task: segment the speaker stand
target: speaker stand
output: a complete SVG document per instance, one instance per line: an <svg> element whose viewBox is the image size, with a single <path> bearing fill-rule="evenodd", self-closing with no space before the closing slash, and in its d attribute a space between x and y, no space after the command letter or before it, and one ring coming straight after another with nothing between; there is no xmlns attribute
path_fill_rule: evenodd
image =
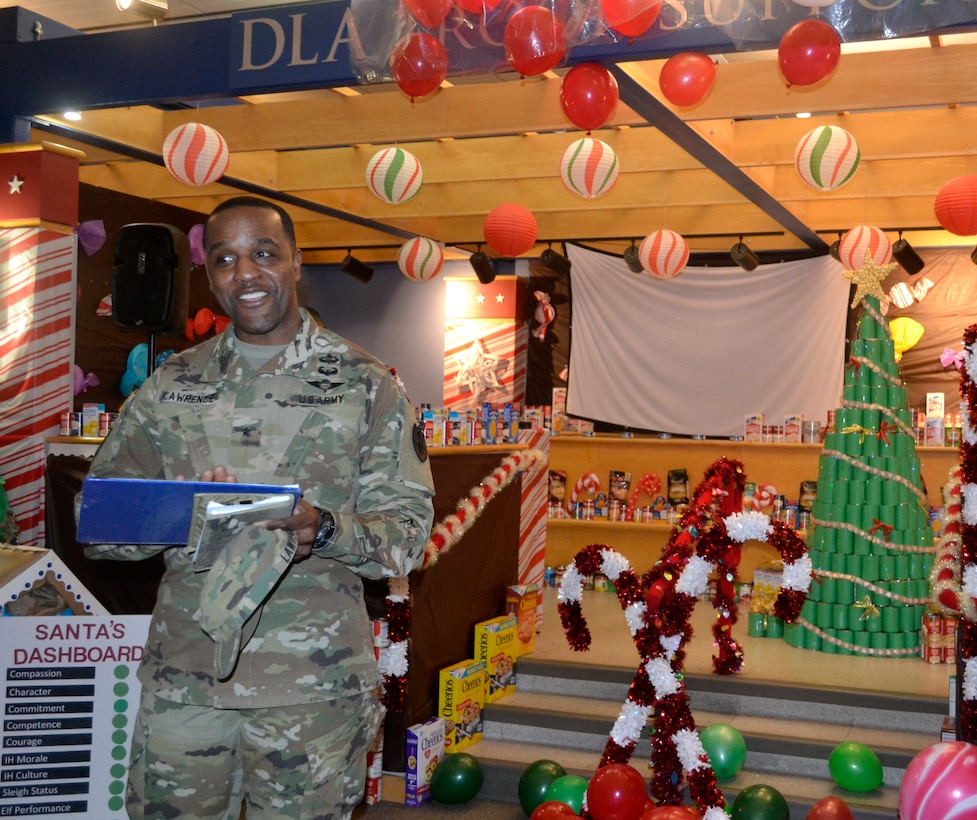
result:
<svg viewBox="0 0 977 820"><path fill-rule="evenodd" d="M154 372L156 359L156 333L152 332L149 335L147 345L147 378Z"/></svg>

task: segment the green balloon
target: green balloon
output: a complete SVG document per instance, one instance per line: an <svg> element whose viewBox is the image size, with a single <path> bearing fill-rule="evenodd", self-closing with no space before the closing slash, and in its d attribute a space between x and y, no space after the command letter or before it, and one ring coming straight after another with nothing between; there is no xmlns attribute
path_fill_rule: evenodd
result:
<svg viewBox="0 0 977 820"><path fill-rule="evenodd" d="M542 759L529 764L524 770L520 778L518 788L519 802L527 816L531 816L534 810L546 800L546 792L550 785L557 779L566 775L564 768L553 760Z"/></svg>
<svg viewBox="0 0 977 820"><path fill-rule="evenodd" d="M844 789L855 792L864 792L871 791L881 786L883 781L883 771L881 763L875 753L863 744L852 742L842 742L832 752L829 759L829 771L833 780Z"/></svg>
<svg viewBox="0 0 977 820"><path fill-rule="evenodd" d="M477 795L484 782L484 772L478 760L468 753L452 753L446 755L437 766L431 776L431 795L435 801L446 804L458 804L466 802Z"/></svg>
<svg viewBox="0 0 977 820"><path fill-rule="evenodd" d="M735 820L790 820L790 811L786 800L780 792L771 786L760 784L756 784L748 787L739 793L734 801L731 811L731 817Z"/></svg>
<svg viewBox="0 0 977 820"><path fill-rule="evenodd" d="M588 785L587 779L576 775L564 775L553 781L546 790L544 802L549 801L558 801L570 806L576 814L580 814Z"/></svg>
<svg viewBox="0 0 977 820"><path fill-rule="evenodd" d="M700 739L707 753L717 780L726 780L736 775L745 763L747 752L746 743L741 733L731 725L725 724L712 724L700 732Z"/></svg>

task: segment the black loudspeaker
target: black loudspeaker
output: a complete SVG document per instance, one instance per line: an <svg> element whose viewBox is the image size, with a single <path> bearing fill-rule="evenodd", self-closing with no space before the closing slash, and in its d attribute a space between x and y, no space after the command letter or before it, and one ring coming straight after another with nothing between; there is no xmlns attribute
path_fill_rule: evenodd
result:
<svg viewBox="0 0 977 820"><path fill-rule="evenodd" d="M113 318L116 324L124 328L155 333L170 332L184 334L188 315L190 254L188 237L172 225L149 223L137 223L123 226L117 234L112 279Z"/></svg>

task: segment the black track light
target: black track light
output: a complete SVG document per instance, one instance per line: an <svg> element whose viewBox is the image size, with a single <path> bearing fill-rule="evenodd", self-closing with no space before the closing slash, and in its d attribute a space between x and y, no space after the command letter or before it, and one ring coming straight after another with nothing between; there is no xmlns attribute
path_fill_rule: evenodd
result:
<svg viewBox="0 0 977 820"><path fill-rule="evenodd" d="M476 252L471 255L469 260L471 265L475 272L478 279L481 284L486 285L491 284L494 280L496 275L490 259L481 251L481 247L479 244Z"/></svg>
<svg viewBox="0 0 977 820"><path fill-rule="evenodd" d="M640 260L640 251L633 240L631 246L624 251L623 258L630 271L637 274L645 272Z"/></svg>
<svg viewBox="0 0 977 820"><path fill-rule="evenodd" d="M898 240L892 246L892 255L903 268L909 276L913 276L919 273L925 265L924 262L916 251L907 240L902 239L902 231L900 231Z"/></svg>
<svg viewBox="0 0 977 820"><path fill-rule="evenodd" d="M569 275L571 268L571 264L568 258L549 247L540 254L540 261L549 268L555 272L562 275Z"/></svg>
<svg viewBox="0 0 977 820"><path fill-rule="evenodd" d="M730 251L730 254L734 262L746 271L753 271L759 264L759 256L742 241L743 237L741 236L738 242L733 245Z"/></svg>
<svg viewBox="0 0 977 820"><path fill-rule="evenodd" d="M837 261L840 262L840 238L829 246L829 255Z"/></svg>
<svg viewBox="0 0 977 820"><path fill-rule="evenodd" d="M346 256L340 264L340 269L354 278L365 284L371 280L374 272L373 268L360 260L353 256L349 251Z"/></svg>

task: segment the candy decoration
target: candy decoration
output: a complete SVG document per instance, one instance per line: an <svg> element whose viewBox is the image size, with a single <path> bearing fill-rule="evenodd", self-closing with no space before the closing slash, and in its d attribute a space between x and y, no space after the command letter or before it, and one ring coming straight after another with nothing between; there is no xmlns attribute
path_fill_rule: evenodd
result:
<svg viewBox="0 0 977 820"><path fill-rule="evenodd" d="M846 270L859 270L864 267L869 257L877 265L881 266L887 264L891 259L891 242L885 232L878 228L864 225L860 225L853 228L843 235L839 243L839 258Z"/></svg>
<svg viewBox="0 0 977 820"><path fill-rule="evenodd" d="M646 473L640 479L632 493L627 506L625 516L625 521L632 521L637 500L642 493L646 494L653 497L661 490L662 484L660 477L654 473Z"/></svg>
<svg viewBox="0 0 977 820"><path fill-rule="evenodd" d="M968 175L955 178L944 184L937 193L934 205L935 214L940 224L949 232L962 236L971 236L977 234L977 175Z"/></svg>
<svg viewBox="0 0 977 820"><path fill-rule="evenodd" d="M619 162L615 151L606 143L598 139L588 137L573 141L563 153L561 164L561 178L568 189L579 196L588 199L597 198L607 193L615 184L619 175Z"/></svg>
<svg viewBox="0 0 977 820"><path fill-rule="evenodd" d="M544 291L538 290L534 292L534 297L538 303L534 311L534 319L538 324L531 332L532 336L540 341L544 341L548 328L555 319L556 315L555 307L551 303L551 295Z"/></svg>
<svg viewBox="0 0 977 820"><path fill-rule="evenodd" d="M962 820L977 813L977 746L963 741L949 741L938 743L923 750L915 756L906 768L899 791L899 817L903 820L929 820L937 818L948 820Z"/></svg>
<svg viewBox="0 0 977 820"><path fill-rule="evenodd" d="M677 276L688 262L689 254L688 244L682 236L676 232L668 229L661 229L651 233L645 237L639 248L639 260L646 273L657 279L668 279Z"/></svg>
<svg viewBox="0 0 977 820"><path fill-rule="evenodd" d="M493 208L487 215L483 224L483 232L485 240L494 251L505 257L517 257L530 250L536 242L538 227L535 217L529 209L517 204L507 203Z"/></svg>
<svg viewBox="0 0 977 820"><path fill-rule="evenodd" d="M600 491L601 485L599 477L593 472L584 472L577 480L571 493L568 506L568 510L571 514L577 503L580 495L585 494L593 495Z"/></svg>
<svg viewBox="0 0 977 820"><path fill-rule="evenodd" d="M398 255L398 266L402 274L411 281L425 281L434 277L441 271L444 261L443 252L438 244L425 237L414 237L403 244Z"/></svg>
<svg viewBox="0 0 977 820"><path fill-rule="evenodd" d="M369 189L376 197L389 204L402 204L413 198L419 190L423 181L423 172L420 164L414 155L404 149L394 147L381 150L375 153L368 163L366 171L366 182Z"/></svg>
<svg viewBox="0 0 977 820"><path fill-rule="evenodd" d="M753 502L754 508L759 511L772 507L778 491L774 485L767 483L758 483L754 491Z"/></svg>
<svg viewBox="0 0 977 820"><path fill-rule="evenodd" d="M203 186L218 180L225 173L229 160L229 150L226 142L219 132L209 126L199 123L191 122L177 127L168 134L163 144L163 158L166 167L174 177L188 185Z"/></svg>
<svg viewBox="0 0 977 820"><path fill-rule="evenodd" d="M821 191L832 191L844 185L852 179L859 166L860 160L860 151L852 135L844 129L837 126L828 125L818 127L806 133L797 144L794 156L794 167L801 179L811 187Z"/></svg>

